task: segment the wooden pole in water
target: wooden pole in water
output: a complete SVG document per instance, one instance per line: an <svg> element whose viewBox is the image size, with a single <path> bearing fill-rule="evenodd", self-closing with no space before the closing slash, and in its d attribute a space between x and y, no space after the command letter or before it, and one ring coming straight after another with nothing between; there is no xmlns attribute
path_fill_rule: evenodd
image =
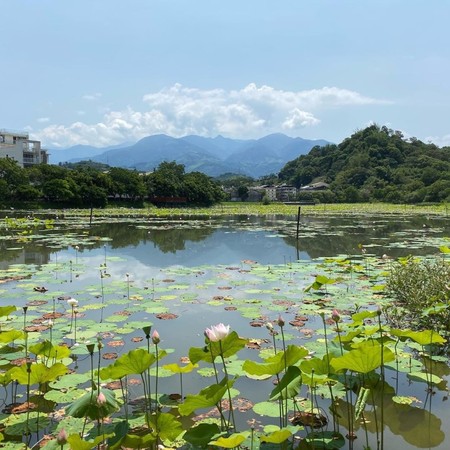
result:
<svg viewBox="0 0 450 450"><path fill-rule="evenodd" d="M91 206L90 213L90 218L89 223L90 227L92 225L93 213L93 206Z"/></svg>
<svg viewBox="0 0 450 450"><path fill-rule="evenodd" d="M301 206L298 207L297 221L296 238L298 241L299 237L300 220L301 214Z"/></svg>

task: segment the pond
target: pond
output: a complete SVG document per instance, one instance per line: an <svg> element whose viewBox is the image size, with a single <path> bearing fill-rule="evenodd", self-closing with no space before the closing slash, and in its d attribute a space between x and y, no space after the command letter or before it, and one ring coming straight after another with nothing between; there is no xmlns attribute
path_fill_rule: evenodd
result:
<svg viewBox="0 0 450 450"><path fill-rule="evenodd" d="M203 360L191 373L176 376L164 365L185 362L191 348L204 348L204 329L221 322L249 341L237 352L225 359L228 378L238 376L231 390L238 431L254 430L255 436L270 435L273 426L280 425L278 402L268 402L275 375L256 376L244 361L262 361L289 346L304 346L307 350L306 360L321 359L332 346L336 352L338 339L354 313L374 311L389 304L380 291L385 278L395 260L410 255L422 256L439 255L439 246L448 245L449 220L436 217L303 217L297 230L296 217L273 216L243 216L203 219L130 218L95 220L91 226L83 219L67 221L57 219L46 221L38 217L7 219L1 231L0 248L1 306L14 305L19 309L8 322L3 316L2 329L27 329L27 348L45 339L70 346L70 354L61 361L74 372L50 383L49 393L38 392L35 385L31 393L38 407L22 414L8 407L12 396L6 399L0 422L11 448L21 442L25 420L33 443L61 429L76 430L84 421L64 415L64 408L83 396L90 385L88 381L92 360L86 345L101 340L102 348L94 351L95 366L106 367L132 350L153 345L142 329L149 326L158 331L161 340L157 346L169 353L157 364L159 394L180 394L180 377L183 382L182 398L196 393L214 382L214 367ZM301 386L294 395L301 411L314 406L315 415L327 423L313 430L309 423L297 435L302 438L309 432L339 431L346 441L337 440L324 448L377 448L381 439L387 449L450 448L450 436L445 435L450 423L450 414L446 405L450 371L445 361L435 358L432 363L434 379L421 380L417 373L425 373L426 360L413 360L423 349L402 343L394 362L387 361L383 368L384 383L380 382L380 368L371 372L377 379L359 417L355 416L359 382L354 379L354 389L345 393L340 379L336 386L334 410L330 410L328 384L320 382L319 372L314 385L304 372ZM138 374L128 377L129 406L133 411L133 425L142 426L143 379ZM23 343L19 340L2 349L2 365L6 370L24 357ZM218 418L210 408L200 408L183 420L185 429ZM125 415L123 406L107 427L108 431ZM16 404L24 403L27 396L23 388L18 390ZM308 290L318 275L329 281ZM332 313L336 308L342 318L342 324L333 323ZM376 324L376 317L368 315L364 326ZM76 313L66 301L70 298L77 299ZM92 424L85 429L93 439L96 428ZM59 412L41 412L40 422L35 416L40 408ZM218 358L217 365L220 379L225 374ZM267 323L273 324L276 334L266 328ZM154 380L156 368L154 364L150 374ZM163 401L165 411L170 411L169 403ZM115 388L114 394L120 398L122 393ZM285 323L280 331L280 315ZM54 439L46 445L54 449ZM38 401L42 396L47 404Z"/></svg>

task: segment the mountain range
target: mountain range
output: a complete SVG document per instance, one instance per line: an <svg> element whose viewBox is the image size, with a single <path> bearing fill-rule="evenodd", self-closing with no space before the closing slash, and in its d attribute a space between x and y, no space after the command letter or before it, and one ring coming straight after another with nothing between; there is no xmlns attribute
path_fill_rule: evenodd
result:
<svg viewBox="0 0 450 450"><path fill-rule="evenodd" d="M293 138L277 132L259 139L243 140L227 138L220 136L210 138L194 135L187 136L180 138L175 138L162 134L145 137L134 144L125 144L112 147L100 148L83 145L74 146L66 149L50 150L50 161L54 164L87 160L104 163L116 167L133 168L140 171L153 171L162 161L174 161L185 166L186 172L199 171L211 176L218 176L225 173L234 173L251 176L256 178L273 173L278 173L287 162L307 153L315 146L322 146L330 143L324 140L309 140L298 137Z"/></svg>

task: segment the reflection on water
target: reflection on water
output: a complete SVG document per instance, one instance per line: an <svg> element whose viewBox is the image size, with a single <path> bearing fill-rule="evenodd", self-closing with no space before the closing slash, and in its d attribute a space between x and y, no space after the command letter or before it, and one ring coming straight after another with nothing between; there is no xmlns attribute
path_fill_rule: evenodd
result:
<svg viewBox="0 0 450 450"><path fill-rule="evenodd" d="M304 217L300 224L298 241L296 237L296 218L279 216L264 217L244 216L206 220L165 220L159 219L136 222L127 221L111 223L101 223L65 230L66 239L61 239L61 230L41 230L39 234L20 237L5 234L0 242L0 268L10 263L45 264L54 250L78 246L80 250L101 249L106 245L110 250L131 256L147 265L163 267L176 264L190 266L205 264L235 264L247 258L263 264L276 264L290 262L294 260L360 254L359 244L364 245L368 252L380 256L386 253L392 257L406 256L410 254L425 255L437 250L438 245L432 242L450 234L448 219L413 217L402 218Z"/></svg>

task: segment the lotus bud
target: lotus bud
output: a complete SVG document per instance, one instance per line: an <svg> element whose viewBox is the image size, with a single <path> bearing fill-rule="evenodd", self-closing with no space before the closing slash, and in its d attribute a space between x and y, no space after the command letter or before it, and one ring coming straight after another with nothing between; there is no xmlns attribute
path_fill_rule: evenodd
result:
<svg viewBox="0 0 450 450"><path fill-rule="evenodd" d="M105 395L104 396L103 392L100 392L97 397L97 399L96 401L98 406L103 406L107 401Z"/></svg>
<svg viewBox="0 0 450 450"><path fill-rule="evenodd" d="M337 309L334 309L332 313L332 316L331 317L334 322L337 323L339 322L341 318L339 312L338 313Z"/></svg>
<svg viewBox="0 0 450 450"><path fill-rule="evenodd" d="M65 429L63 428L61 428L61 429L57 435L56 439L58 444L61 445L61 446L66 444L67 442L68 435Z"/></svg>
<svg viewBox="0 0 450 450"><path fill-rule="evenodd" d="M159 334L155 329L152 334L152 342L156 345L160 342L160 338Z"/></svg>
<svg viewBox="0 0 450 450"><path fill-rule="evenodd" d="M283 327L285 324L285 322L282 316L280 314L277 320L277 324L281 327Z"/></svg>

